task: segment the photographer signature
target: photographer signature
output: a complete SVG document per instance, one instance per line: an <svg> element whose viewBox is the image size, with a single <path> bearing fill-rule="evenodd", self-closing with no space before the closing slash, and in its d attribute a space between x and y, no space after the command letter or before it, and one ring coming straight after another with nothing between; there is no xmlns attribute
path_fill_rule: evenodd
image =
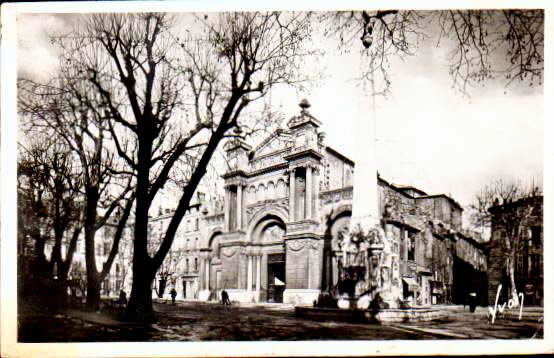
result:
<svg viewBox="0 0 554 358"><path fill-rule="evenodd" d="M523 307L524 297L523 293L519 293L518 296L521 300L518 302L514 302L513 299L509 299L508 302L503 304L499 306L498 303L499 298L502 287L502 284L500 284L497 291L494 309L489 306L488 308L491 319L491 324L495 324L494 323L496 317L497 311L502 315L507 304L509 310L515 306L520 305L519 320L521 320Z"/></svg>

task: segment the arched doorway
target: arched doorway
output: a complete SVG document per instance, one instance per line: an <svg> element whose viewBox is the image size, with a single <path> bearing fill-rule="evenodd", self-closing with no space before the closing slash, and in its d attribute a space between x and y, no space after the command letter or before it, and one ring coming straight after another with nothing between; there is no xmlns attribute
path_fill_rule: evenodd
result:
<svg viewBox="0 0 554 358"><path fill-rule="evenodd" d="M221 237L222 235L220 231L215 231L212 235L208 242L208 246L210 249L210 256L211 258L209 268L211 272L209 274L209 287L215 294L219 301L220 295L220 290L227 288L226 284L228 283L224 281L222 276L221 253Z"/></svg>
<svg viewBox="0 0 554 358"><path fill-rule="evenodd" d="M286 227L282 219L273 215L268 215L259 221L252 233L251 239L253 244L260 247L261 260L260 277L259 279L261 288L260 299L269 302L283 302L283 294L286 287L286 257L285 252L284 237L286 233ZM259 280L256 276L255 280Z"/></svg>

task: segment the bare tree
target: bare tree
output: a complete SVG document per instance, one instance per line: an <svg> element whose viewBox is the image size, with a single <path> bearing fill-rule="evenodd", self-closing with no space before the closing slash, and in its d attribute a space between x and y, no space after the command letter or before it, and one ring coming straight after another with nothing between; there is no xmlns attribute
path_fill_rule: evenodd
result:
<svg viewBox="0 0 554 358"><path fill-rule="evenodd" d="M339 46L348 51L353 48L359 48L360 54L366 61L366 68L362 72L360 78L364 80L377 81L381 84L373 94L387 94L391 84L388 74L390 70L390 57L397 56L415 55L422 41L429 40L436 41L436 46L444 46L448 47L449 73L452 77L453 88L467 94L468 88L495 78L504 78L507 86L514 81L523 82L530 85L541 85L543 80L544 60L544 11L531 9L507 9L505 10L460 10L426 11L393 10L375 11L357 11L326 13L320 17L328 23L327 36L339 36ZM359 46L358 35L363 46Z"/></svg>
<svg viewBox="0 0 554 358"><path fill-rule="evenodd" d="M519 182L512 182L499 179L484 187L475 197L475 201L472 206L473 212L472 219L473 225L490 227L493 222L504 233L500 242L502 252L505 257L510 284L509 290L510 296L514 303L519 302L515 279L515 269L516 257L525 250L528 236L526 230L532 216L541 211L542 203L542 191L533 180L528 188Z"/></svg>
<svg viewBox="0 0 554 358"><path fill-rule="evenodd" d="M64 145L72 154L71 159L76 161L75 166L81 179L79 189L83 199L82 211L85 242L85 251L87 274L87 306L91 309L97 309L100 301L100 284L108 274L118 249L120 237L133 205L133 191L134 177L121 170L116 157L109 146L109 133L107 128L105 112L96 95L74 74L75 67L64 57L61 61L59 75L46 85L24 79L18 80L18 105L24 119L21 124L28 137L39 135L50 136L63 141ZM97 267L95 252L95 234L118 208L123 211L108 259L104 264L100 272Z"/></svg>
<svg viewBox="0 0 554 358"><path fill-rule="evenodd" d="M246 108L265 96L272 87L279 84L298 84L302 79L298 62L308 52L303 46L310 34L308 14L252 13L235 13L197 19L195 34L186 35L181 39L169 31L176 19L164 14L91 15L84 18L71 35L57 38L71 78L77 85L71 87L69 98L97 104L96 111L88 105L89 115L75 119L80 123L96 122L95 143L103 141L98 135L107 131L119 158L125 163L126 169L118 172L132 174L136 179L136 197L133 260L133 286L127 312L133 317L146 318L152 315L151 284L171 247L177 229L201 180L204 176L214 153L224 138L248 135L256 124L248 121ZM148 255L148 216L151 202L171 179L184 185L180 200L157 251Z"/></svg>
<svg viewBox="0 0 554 358"><path fill-rule="evenodd" d="M52 278L55 274L60 280L65 281L74 255L79 235L82 229L82 217L80 187L80 176L74 167L71 153L63 143L52 138L39 138L33 139L27 147L21 144L19 148L20 152L18 166L18 191L22 199L18 208L21 221L20 232L23 239L28 236L34 241L34 267L31 274ZM45 244L49 241L53 241L53 248L49 259L44 256ZM65 260L62 256L62 243L66 246ZM26 256L20 259L27 260Z"/></svg>

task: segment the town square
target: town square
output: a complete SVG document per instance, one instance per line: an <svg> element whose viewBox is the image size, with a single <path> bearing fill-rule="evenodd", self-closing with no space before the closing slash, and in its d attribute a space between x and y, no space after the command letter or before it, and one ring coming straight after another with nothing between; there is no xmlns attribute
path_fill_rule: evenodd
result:
<svg viewBox="0 0 554 358"><path fill-rule="evenodd" d="M424 10L396 9L304 11L107 11L90 2L91 11L61 11L55 7L33 12L22 3L7 8L18 21L7 20L16 68L10 75L13 123L2 125L2 145L15 153L4 168L15 175L2 186L12 211L4 211L2 227L12 234L14 263L2 272L13 284L2 299L13 303L14 339L8 349L23 349L30 343L341 341L418 341L530 342L520 353L545 350L545 306L549 296L545 281L545 205L544 130L544 9L466 9ZM470 344L451 348L458 352L474 348Z"/></svg>

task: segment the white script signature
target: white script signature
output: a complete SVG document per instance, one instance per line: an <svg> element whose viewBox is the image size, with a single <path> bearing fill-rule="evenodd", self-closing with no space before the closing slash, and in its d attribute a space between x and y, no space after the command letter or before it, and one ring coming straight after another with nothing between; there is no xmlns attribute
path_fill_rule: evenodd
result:
<svg viewBox="0 0 554 358"><path fill-rule="evenodd" d="M517 306L518 302L515 302L511 299L510 298L506 304L506 302L500 306L498 305L498 301L502 287L502 283L498 287L494 308L488 307L491 319L491 322L493 325L496 317L497 310L502 314L507 304L509 309L514 308L512 307ZM521 320L523 305L524 297L523 293L519 293L518 295L520 299L519 303L520 307L519 320Z"/></svg>

